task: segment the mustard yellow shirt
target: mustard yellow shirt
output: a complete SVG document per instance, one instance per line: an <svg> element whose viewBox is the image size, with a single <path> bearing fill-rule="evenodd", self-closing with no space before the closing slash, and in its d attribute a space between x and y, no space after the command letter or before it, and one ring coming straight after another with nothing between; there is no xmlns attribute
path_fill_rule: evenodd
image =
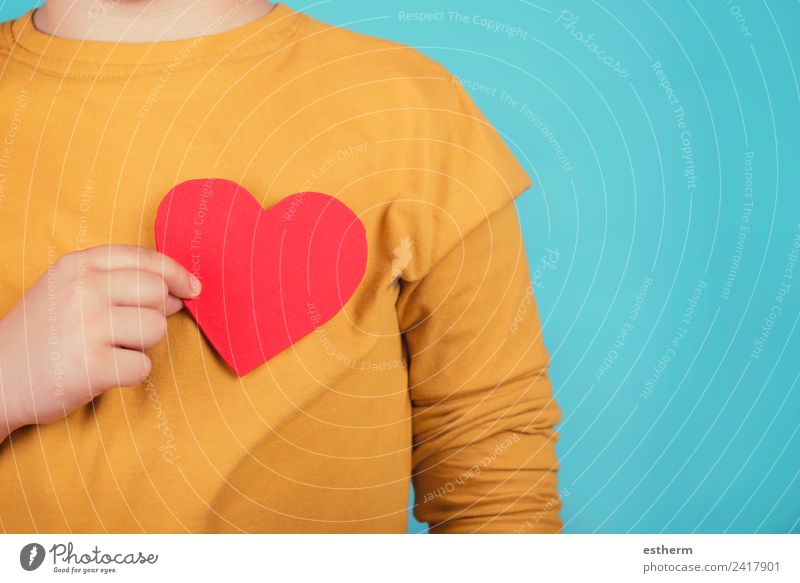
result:
<svg viewBox="0 0 800 583"><path fill-rule="evenodd" d="M154 248L154 221L159 202L174 184L193 178L216 177L239 182L266 208L300 190L319 191L339 199L358 215L366 228L368 260L363 281L341 311L328 322L240 379L223 363L185 310L169 319L167 339L152 351L153 373L141 386L112 389L58 423L20 428L0 445L0 530L10 532L406 532L410 480L416 488L415 515L435 532L554 532L560 529L554 425L561 419L546 372L549 358L543 341L513 199L529 186L530 178L451 74L412 48L331 26L279 3L269 15L242 27L189 40L139 44L81 42L48 36L34 29L30 13L0 29L0 313L6 313L55 258L75 249L117 242Z"/></svg>

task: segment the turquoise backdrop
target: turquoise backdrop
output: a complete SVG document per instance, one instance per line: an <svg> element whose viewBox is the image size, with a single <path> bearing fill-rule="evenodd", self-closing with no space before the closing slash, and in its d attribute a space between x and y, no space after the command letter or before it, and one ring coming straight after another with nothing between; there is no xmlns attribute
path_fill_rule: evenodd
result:
<svg viewBox="0 0 800 583"><path fill-rule="evenodd" d="M796 333L800 311L800 106L800 34L800 5L797 1L701 0L431 1L292 0L286 3L336 25L414 45L455 72L534 178L535 186L518 201L547 344L553 357L551 376L565 417L560 427L561 488L566 532L800 532L800 336ZM0 0L0 19L12 18L35 3ZM410 532L425 531L411 518Z"/></svg>

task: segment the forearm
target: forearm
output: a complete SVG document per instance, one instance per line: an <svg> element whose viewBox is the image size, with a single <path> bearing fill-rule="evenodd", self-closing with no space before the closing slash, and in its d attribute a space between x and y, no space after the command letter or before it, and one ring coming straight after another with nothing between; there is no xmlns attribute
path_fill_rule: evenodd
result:
<svg viewBox="0 0 800 583"><path fill-rule="evenodd" d="M448 413L445 418L451 420L446 432L454 437L444 449L429 453L417 467L415 474L415 489L419 492L415 512L420 519L429 523L431 532L440 533L557 533L562 526L559 514L561 503L557 482L556 433L554 426L560 419L560 410L551 398L537 399L533 395L550 394L550 385L545 375L535 378L528 377L514 381L496 389L497 393L479 402L466 401L459 404L459 413ZM431 441L438 440L431 434Z"/></svg>
<svg viewBox="0 0 800 583"><path fill-rule="evenodd" d="M11 433L23 425L18 419L14 412L16 409L14 396L10 391L6 389L7 385L4 378L5 367L0 363L0 445L4 442Z"/></svg>
<svg viewBox="0 0 800 583"><path fill-rule="evenodd" d="M431 532L559 532L561 524L558 514L561 504L557 488L556 427L561 417L547 372L549 364L514 205L510 204L465 237L462 246L441 261L401 307L410 319L408 336L414 412L416 516L431 525Z"/></svg>
<svg viewBox="0 0 800 583"><path fill-rule="evenodd" d="M11 431L7 424L3 422L0 422L0 444L1 444L7 439L11 432Z"/></svg>
<svg viewBox="0 0 800 583"><path fill-rule="evenodd" d="M20 348L20 343L15 341L13 333L9 331L4 317L0 322L0 445L4 442L12 432L24 424L20 422L18 413L19 407L18 401L20 382L17 374L21 355L13 353Z"/></svg>

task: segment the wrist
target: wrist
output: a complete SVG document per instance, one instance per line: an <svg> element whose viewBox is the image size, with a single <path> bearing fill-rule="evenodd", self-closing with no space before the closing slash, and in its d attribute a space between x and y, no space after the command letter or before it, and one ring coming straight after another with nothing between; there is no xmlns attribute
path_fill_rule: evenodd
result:
<svg viewBox="0 0 800 583"><path fill-rule="evenodd" d="M17 419L8 406L6 406L6 394L0 394L0 443L2 443L12 432L26 424L17 420Z"/></svg>
<svg viewBox="0 0 800 583"><path fill-rule="evenodd" d="M12 359L8 357L8 352L2 339L4 335L0 330L0 442L4 441L12 432L26 424L20 414L18 400L19 381L14 373L15 365Z"/></svg>

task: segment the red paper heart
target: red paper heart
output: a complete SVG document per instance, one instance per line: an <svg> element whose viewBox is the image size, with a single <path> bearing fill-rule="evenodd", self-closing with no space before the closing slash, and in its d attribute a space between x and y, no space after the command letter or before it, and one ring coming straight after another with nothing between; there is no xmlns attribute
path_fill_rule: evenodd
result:
<svg viewBox="0 0 800 583"><path fill-rule="evenodd" d="M176 185L160 203L155 224L156 245L159 251L173 258L202 281L202 292L198 298L183 302L207 338L229 366L241 377L335 316L354 292L364 275L367 253L365 229L358 217L344 204L326 194L303 192L289 196L265 211L246 189L233 182L221 179L195 179Z"/></svg>

